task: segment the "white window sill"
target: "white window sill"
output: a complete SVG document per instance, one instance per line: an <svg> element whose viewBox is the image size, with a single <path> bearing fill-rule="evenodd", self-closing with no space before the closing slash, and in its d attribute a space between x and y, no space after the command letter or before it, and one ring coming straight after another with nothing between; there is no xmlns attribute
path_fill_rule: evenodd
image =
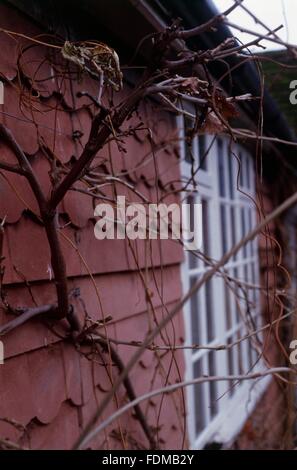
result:
<svg viewBox="0 0 297 470"><path fill-rule="evenodd" d="M254 410L258 402L266 390L272 379L271 376L267 376L253 381L248 381L243 384L242 387L234 397L226 403L226 409L217 415L214 419L192 444L190 449L203 449L205 445L211 442L215 442L222 443L224 447L228 448L239 434L247 420Z"/></svg>

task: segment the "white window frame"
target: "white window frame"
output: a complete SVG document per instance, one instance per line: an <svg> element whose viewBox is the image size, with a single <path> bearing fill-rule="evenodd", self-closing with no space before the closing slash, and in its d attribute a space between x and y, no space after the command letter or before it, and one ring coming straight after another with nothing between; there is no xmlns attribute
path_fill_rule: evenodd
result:
<svg viewBox="0 0 297 470"><path fill-rule="evenodd" d="M208 212L208 228L212 231L209 240L211 257L218 260L222 257L223 251L221 235L222 226L220 206L227 207L226 233L228 248L233 244L230 219L232 205L234 208L236 241L242 238L240 222L243 209L245 227L256 224L256 212L254 202L236 190L237 182L238 163L235 157L230 158L231 166L228 170L229 140L225 137L220 137L223 146L220 150L217 139L213 142L214 136L205 134L207 154L207 171L201 169L196 173L197 193L193 193L196 203L206 198L211 206ZM272 378L267 376L257 381L243 381L232 389L232 395L226 391L231 387L225 382L216 382L216 392L220 399L216 402L217 412L212 418L210 408L210 384L206 382L201 386L204 393L203 404L206 424L200 432L196 431L195 394L195 386L187 387L188 431L191 449L201 449L208 443L214 441L229 445L239 432ZM243 322L236 315L237 307L233 298L231 311L232 325L228 330L225 305L226 295L224 280L217 275L213 279L212 306L215 335L213 340L207 342L207 319L205 309L206 300L203 287L198 294L204 303L199 313L201 344L212 346L226 343L229 338L233 338L239 331L243 336L246 332ZM257 239L247 245L245 256L242 249L236 258L228 262L224 268L232 275L237 268L237 277L244 280L247 272L249 277L249 282L259 285L259 273ZM237 144L232 144L232 151L241 158L241 166L244 177L240 179L240 189L254 196L255 192L254 172L252 165L253 160L245 148ZM194 364L200 359L203 365L203 374L211 375L209 371L209 350L197 350L185 349L186 381L194 378ZM186 179L191 173L189 163L185 161L185 135L184 118L180 115L177 119L180 136L181 175ZM189 258L192 254L188 251L182 269L182 280L184 292L188 292L190 285L190 277L202 274L207 269L204 265L194 269L189 268ZM243 374L249 372L250 364L255 362L258 355L245 339L240 344ZM223 376L231 375L226 350L212 352L217 374ZM191 317L191 301L184 306L184 317L186 338L185 345L190 347L193 343L193 327ZM224 197L220 194L219 169L218 165L220 157L224 167L225 188L229 188L229 193ZM239 374L239 347L231 348L235 369L235 374ZM255 308L251 311L259 326L261 320L261 312ZM230 196L230 186L227 180L230 175L232 169L234 200ZM264 366L261 360L253 367L252 372L263 370ZM260 305L259 294L254 300L255 305ZM255 272L252 278L252 264ZM248 218L251 213L251 222ZM246 186L249 179L249 187Z"/></svg>

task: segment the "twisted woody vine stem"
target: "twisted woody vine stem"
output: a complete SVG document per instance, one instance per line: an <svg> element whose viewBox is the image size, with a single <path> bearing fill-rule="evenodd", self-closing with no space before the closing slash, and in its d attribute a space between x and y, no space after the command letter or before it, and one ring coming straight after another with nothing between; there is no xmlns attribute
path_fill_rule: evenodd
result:
<svg viewBox="0 0 297 470"><path fill-rule="evenodd" d="M28 159L10 131L4 124L0 124L0 139L10 147L18 161L18 166L0 162L0 169L16 173L26 178L34 194L39 207L41 219L44 225L51 253L51 261L57 293L57 307L53 310L56 317L60 319L67 317L75 330L78 326L73 319L74 315L73 308L69 306L66 270L65 262L58 235L57 214L57 206L77 181L86 175L94 158L103 147L110 137L119 138L121 134L121 127L125 121L133 112L145 97L157 95L171 102L181 97L185 99L196 99L201 108L214 112L224 126L226 122L224 114L230 115L235 109L231 101L225 98L215 87L213 83L199 80L196 76L184 77L176 75L181 67L189 66L195 74L197 65L201 74L201 65L210 60L215 60L221 56L221 49L225 50L224 54L228 54L227 44L223 44L214 50L199 53L186 50L183 54L179 53L179 60L168 60L167 55L174 47L181 48L180 41L200 34L205 31L210 30L236 7L232 6L223 14L213 18L205 24L191 30L183 30L177 22L155 37L151 53L151 57L140 81L135 87L134 91L127 96L119 106L107 108L97 101L98 111L93 118L89 137L79 157L70 170L64 177L53 189L50 197L47 201L36 175ZM121 72L119 68L119 60L116 52L107 46L100 43L82 43L81 46L72 45L67 40L61 50L64 59L75 63L81 72L95 74L86 66L87 61L95 66L96 72L95 76L98 80L101 88L112 84L118 91L122 85ZM196 127L202 117L197 109ZM231 46L231 55L235 52Z"/></svg>

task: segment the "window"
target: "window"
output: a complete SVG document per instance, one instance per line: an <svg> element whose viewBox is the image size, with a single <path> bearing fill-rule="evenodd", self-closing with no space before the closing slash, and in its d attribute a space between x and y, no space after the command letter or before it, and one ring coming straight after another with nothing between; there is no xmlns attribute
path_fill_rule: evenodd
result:
<svg viewBox="0 0 297 470"><path fill-rule="evenodd" d="M240 341L245 335L260 326L259 298L257 289L250 287L259 284L259 274L257 240L253 240L241 249L224 267L224 271L210 280L193 296L184 309L187 345L205 345L210 349L185 349L187 379L197 378L204 375L221 376L239 375L259 370L263 365L259 356L261 338L259 334ZM202 204L203 226L203 244L201 251L205 256L201 257L198 252L187 252L183 270L184 289L188 290L209 267L212 260L218 260L256 224L256 213L253 198L255 194L253 159L244 148L236 144L229 148L229 139L206 135L203 138L203 143L199 145L200 137L196 137L191 146L192 159L186 157L190 144L184 139L181 144L182 176L184 182L188 182L184 198L191 204L198 202ZM209 441L227 442L235 437L270 379L262 379L258 382L244 381L207 382L187 388L188 406L188 421L190 441L193 448L203 448ZM178 117L182 136L184 138L189 123ZM210 348L224 344L233 346L224 350L214 350Z"/></svg>

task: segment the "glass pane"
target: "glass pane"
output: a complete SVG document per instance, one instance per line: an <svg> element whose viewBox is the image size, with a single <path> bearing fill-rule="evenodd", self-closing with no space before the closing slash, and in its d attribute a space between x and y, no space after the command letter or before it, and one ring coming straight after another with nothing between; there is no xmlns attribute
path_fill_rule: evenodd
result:
<svg viewBox="0 0 297 470"><path fill-rule="evenodd" d="M243 374L243 363L242 348L242 344L240 341L237 346L238 352L238 370L239 374ZM239 333L238 331L236 340L240 340L241 336L240 331Z"/></svg>
<svg viewBox="0 0 297 470"><path fill-rule="evenodd" d="M251 231L252 229L252 208L248 209L248 230ZM249 244L250 256L252 257L254 254L254 244L253 239Z"/></svg>
<svg viewBox="0 0 297 470"><path fill-rule="evenodd" d="M207 156L206 139L205 135L199 135L198 137L199 155L199 160L201 169L206 170L207 168Z"/></svg>
<svg viewBox="0 0 297 470"><path fill-rule="evenodd" d="M256 285L256 267L254 261L252 264L252 283ZM253 289L253 300L255 304L256 307L257 296L258 297L257 293L258 293L257 289Z"/></svg>
<svg viewBox="0 0 297 470"><path fill-rule="evenodd" d="M201 339L200 331L199 314L199 294L197 291L195 294L191 296L190 302L191 322L192 344L198 345L200 343ZM190 289L194 285L197 279L192 277L190 280ZM193 353L195 352L193 349Z"/></svg>
<svg viewBox="0 0 297 470"><path fill-rule="evenodd" d="M246 263L244 266L244 280L245 282L249 282L248 267L248 266Z"/></svg>
<svg viewBox="0 0 297 470"><path fill-rule="evenodd" d="M209 229L209 205L207 200L203 199L202 200L202 217L203 225L202 229L203 235L203 253L208 256L210 256Z"/></svg>
<svg viewBox="0 0 297 470"><path fill-rule="evenodd" d="M235 283L234 288L234 294L232 295L232 299L235 310L236 316L236 323L238 324L241 320L240 314L238 306L236 299L238 297L240 297L240 291L237 285ZM234 269L234 278L237 279L238 279L239 275L238 274L238 269L236 266Z"/></svg>
<svg viewBox="0 0 297 470"><path fill-rule="evenodd" d="M229 180L229 190L230 198L233 199L234 199L234 189L235 182L233 172L233 163L232 159L233 157L231 153L231 151L228 155L228 162Z"/></svg>
<svg viewBox="0 0 297 470"><path fill-rule="evenodd" d="M231 347L232 348L228 348L227 352L228 368L228 375L234 375L234 363L233 348ZM234 391L233 385L235 381L231 380L229 381L230 391L230 395L233 395ZM232 342L232 338L229 338L227 343L229 346Z"/></svg>
<svg viewBox="0 0 297 470"><path fill-rule="evenodd" d="M198 256L196 252L192 250L191 250L187 252L189 263L189 267L190 269L194 269L198 267L198 260L199 262Z"/></svg>
<svg viewBox="0 0 297 470"><path fill-rule="evenodd" d="M191 164L194 162L193 147L192 141L189 136L189 133L193 127L193 122L190 118L184 117L184 130L185 138L184 145L185 157L185 161Z"/></svg>
<svg viewBox="0 0 297 470"><path fill-rule="evenodd" d="M247 287L246 289L249 306L250 310L254 308L253 291L254 289L250 287ZM253 283L252 276L252 263L249 263L248 266L248 274L247 281L250 285L251 284Z"/></svg>
<svg viewBox="0 0 297 470"><path fill-rule="evenodd" d="M185 142L185 161L191 164L191 166L194 162L193 148L191 143L187 142Z"/></svg>
<svg viewBox="0 0 297 470"><path fill-rule="evenodd" d="M230 296L230 292L228 287L225 283L225 304L226 320L227 330L229 330L232 326L232 316L231 307Z"/></svg>
<svg viewBox="0 0 297 470"><path fill-rule="evenodd" d="M194 231L194 220L195 222L194 212L195 196L191 195L187 197L187 204L189 204L190 208L189 214L190 216L190 221L189 225L191 233L195 232ZM198 265L198 258L196 253L191 250L187 252L188 254L189 267L190 269L194 269L199 266Z"/></svg>
<svg viewBox="0 0 297 470"><path fill-rule="evenodd" d="M236 333L230 338L232 345L233 343L233 347L231 348L232 354L233 367L234 375L238 375L239 374L239 370L238 368L239 364L238 355L238 350L237 337ZM234 383L235 387L233 388L236 388L237 382L236 378L233 383Z"/></svg>
<svg viewBox="0 0 297 470"><path fill-rule="evenodd" d="M244 208L241 208L241 227L242 231L241 232L243 238L246 234L246 225L245 216L245 212ZM246 259L247 255L247 249L246 245L247 244L243 245L243 255Z"/></svg>
<svg viewBox="0 0 297 470"><path fill-rule="evenodd" d="M251 159L247 157L245 158L246 166L246 184L247 188L250 188L250 171Z"/></svg>
<svg viewBox="0 0 297 470"><path fill-rule="evenodd" d="M220 207L221 226L222 245L222 251L224 255L227 251L227 234L226 215L226 208L222 203Z"/></svg>
<svg viewBox="0 0 297 470"><path fill-rule="evenodd" d="M255 364L258 360L259 356L258 352L255 348L255 346L253 346L252 349L252 353L253 363ZM256 336L252 337L254 338L254 343L255 345L256 337Z"/></svg>
<svg viewBox="0 0 297 470"><path fill-rule="evenodd" d="M232 242L232 246L234 246L236 242L236 229L235 222L236 224L235 211L236 210L234 206L231 206L231 232ZM233 258L236 260L237 258L237 253Z"/></svg>
<svg viewBox="0 0 297 470"><path fill-rule="evenodd" d="M195 424L196 434L200 433L204 428L206 423L205 414L205 409L206 405L205 398L205 391L204 384L194 384L194 392L195 414ZM201 360L199 360L193 365L194 378L198 378L203 376L203 370Z"/></svg>
<svg viewBox="0 0 297 470"><path fill-rule="evenodd" d="M226 196L225 177L224 155L223 152L223 143L221 139L218 139L218 164L219 188L219 192L221 197L225 197Z"/></svg>
<svg viewBox="0 0 297 470"><path fill-rule="evenodd" d="M239 157L240 164L239 173L239 182L240 186L244 186L244 160L243 156L241 152L240 151L238 155Z"/></svg>
<svg viewBox="0 0 297 470"><path fill-rule="evenodd" d="M208 342L212 341L213 340L215 335L214 331L213 312L213 287L212 289L213 284L212 281L208 281L205 285L205 296L206 310L207 332L207 336Z"/></svg>
<svg viewBox="0 0 297 470"><path fill-rule="evenodd" d="M248 355L249 369L252 369L254 362L253 363L252 350L252 344L251 339L249 339L247 340L248 344Z"/></svg>
<svg viewBox="0 0 297 470"><path fill-rule="evenodd" d="M216 415L218 410L217 395L217 383L215 382L210 382L209 384L210 396L210 413L212 418ZM216 352L212 351L208 354L208 361L209 375L211 376L215 376L217 375L216 370L215 357L215 353Z"/></svg>

